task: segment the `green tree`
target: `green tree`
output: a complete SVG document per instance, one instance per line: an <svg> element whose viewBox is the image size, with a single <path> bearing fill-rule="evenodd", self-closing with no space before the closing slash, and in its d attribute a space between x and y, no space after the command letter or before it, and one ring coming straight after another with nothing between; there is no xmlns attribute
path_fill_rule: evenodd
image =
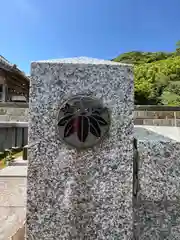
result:
<svg viewBox="0 0 180 240"><path fill-rule="evenodd" d="M166 88L167 91L178 95L180 98L180 81L173 81L171 82L170 82Z"/></svg>
<svg viewBox="0 0 180 240"><path fill-rule="evenodd" d="M178 106L180 105L180 96L171 92L166 91L164 92L163 93L161 97L161 101L163 105Z"/></svg>
<svg viewBox="0 0 180 240"><path fill-rule="evenodd" d="M166 52L145 52L137 51L125 53L120 55L116 58L112 60L118 62L131 63L134 65L134 72L135 94L135 104L143 105L150 104L180 105L180 41L178 41L176 45L177 47L176 51L168 53Z"/></svg>
<svg viewBox="0 0 180 240"><path fill-rule="evenodd" d="M176 51L179 56L180 54L180 39L176 44Z"/></svg>
<svg viewBox="0 0 180 240"><path fill-rule="evenodd" d="M156 75L154 86L155 90L155 97L157 98L157 102L161 101L160 100L159 98L162 94L164 90L167 86L170 80L169 76L164 76L166 75L160 73Z"/></svg>

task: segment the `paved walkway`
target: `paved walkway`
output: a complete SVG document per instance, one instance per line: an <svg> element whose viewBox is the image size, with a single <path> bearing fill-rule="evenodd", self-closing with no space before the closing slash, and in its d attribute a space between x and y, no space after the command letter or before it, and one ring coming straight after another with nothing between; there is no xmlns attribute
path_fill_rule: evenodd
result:
<svg viewBox="0 0 180 240"><path fill-rule="evenodd" d="M27 159L26 161L21 158L23 157L19 157L15 159L11 164L11 166L27 166Z"/></svg>
<svg viewBox="0 0 180 240"><path fill-rule="evenodd" d="M10 166L0 170L0 240L8 240L11 235L12 237L23 224L25 220L26 214L26 190L27 178L26 180L27 174L27 166Z"/></svg>

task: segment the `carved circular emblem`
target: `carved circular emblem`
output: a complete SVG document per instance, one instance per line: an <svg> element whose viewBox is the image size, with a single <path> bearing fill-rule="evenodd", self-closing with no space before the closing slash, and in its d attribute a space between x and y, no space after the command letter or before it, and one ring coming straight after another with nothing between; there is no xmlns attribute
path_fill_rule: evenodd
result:
<svg viewBox="0 0 180 240"><path fill-rule="evenodd" d="M98 100L88 96L81 95L77 95L65 102L60 110L58 120L58 125L61 138L68 144L79 149L87 148L92 147L95 145L105 136L109 129L110 121L110 117L108 109Z"/></svg>

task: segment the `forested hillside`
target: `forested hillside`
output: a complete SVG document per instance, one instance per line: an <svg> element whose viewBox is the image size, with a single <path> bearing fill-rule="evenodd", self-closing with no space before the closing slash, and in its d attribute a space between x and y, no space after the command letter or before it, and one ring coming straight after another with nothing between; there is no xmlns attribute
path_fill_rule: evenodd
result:
<svg viewBox="0 0 180 240"><path fill-rule="evenodd" d="M161 52L131 52L122 54L113 60L114 61L134 64L135 86L135 103L141 105L171 105L173 106L180 105L180 41L176 44L177 46L176 51L171 53Z"/></svg>

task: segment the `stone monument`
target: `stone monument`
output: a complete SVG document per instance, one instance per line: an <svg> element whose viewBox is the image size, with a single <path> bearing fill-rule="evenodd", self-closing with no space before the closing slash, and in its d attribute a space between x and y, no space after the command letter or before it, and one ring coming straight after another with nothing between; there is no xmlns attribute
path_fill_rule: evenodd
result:
<svg viewBox="0 0 180 240"><path fill-rule="evenodd" d="M121 64L109 61L84 58L76 58L74 59L65 59L33 62L31 66L31 81L29 111L29 145L28 152L29 156L27 198L27 240L49 240L74 239L78 240L111 239L130 239L132 235L133 219L132 199L133 189L133 117L134 99L132 66L127 64Z"/></svg>

